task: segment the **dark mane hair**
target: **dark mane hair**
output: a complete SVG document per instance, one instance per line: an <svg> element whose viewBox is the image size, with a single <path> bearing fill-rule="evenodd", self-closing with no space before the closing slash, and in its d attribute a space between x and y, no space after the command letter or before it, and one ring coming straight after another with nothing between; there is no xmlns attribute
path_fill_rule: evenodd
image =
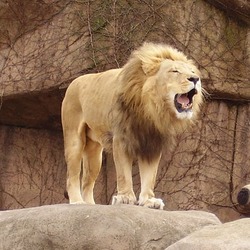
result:
<svg viewBox="0 0 250 250"><path fill-rule="evenodd" d="M149 116L145 109L145 104L142 99L142 92L143 86L148 77L155 75L159 69L162 61L167 60L165 59L183 61L187 63L193 63L184 54L173 48L167 45L148 43L146 43L132 53L128 61L121 70L118 83L116 84L120 84L116 103L114 119L115 134L119 136L124 142L124 146L130 156L134 157L138 156L143 159L150 161L155 159L161 152L165 140L172 135L169 134L165 135L159 128L159 124L156 125L155 119ZM164 115L170 120L172 119L169 114Z"/></svg>

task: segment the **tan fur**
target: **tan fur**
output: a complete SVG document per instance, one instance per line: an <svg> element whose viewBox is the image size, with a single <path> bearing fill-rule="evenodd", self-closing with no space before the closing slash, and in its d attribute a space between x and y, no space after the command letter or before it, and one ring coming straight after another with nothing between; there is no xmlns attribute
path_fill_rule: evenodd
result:
<svg viewBox="0 0 250 250"><path fill-rule="evenodd" d="M123 68L110 70L101 73L84 75L74 80L67 90L62 106L62 122L64 135L65 155L67 166L67 187L70 203L90 203L94 205L93 188L101 166L103 148L112 148L117 174L117 195L113 197L113 204L127 203L162 209L164 205L161 199L156 199L153 192L158 166L160 160L162 148L165 142L188 127L196 117L202 100L201 84L199 80L195 85L192 79L198 79L199 72L191 60L188 60L184 54L166 45L149 43L145 43L142 47L134 51ZM174 100L177 94L183 94L192 90L195 86L197 93L193 96L192 109L177 111ZM134 160L138 161L141 179L141 191L138 203L133 191L132 176L132 164ZM82 162L82 178L80 181L81 163Z"/></svg>

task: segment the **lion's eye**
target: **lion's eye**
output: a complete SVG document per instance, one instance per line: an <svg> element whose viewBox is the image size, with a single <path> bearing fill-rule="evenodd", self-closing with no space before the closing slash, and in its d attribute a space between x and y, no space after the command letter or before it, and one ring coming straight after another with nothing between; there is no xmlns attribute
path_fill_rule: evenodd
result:
<svg viewBox="0 0 250 250"><path fill-rule="evenodd" d="M175 73L179 73L179 71L178 70L174 70L171 72Z"/></svg>

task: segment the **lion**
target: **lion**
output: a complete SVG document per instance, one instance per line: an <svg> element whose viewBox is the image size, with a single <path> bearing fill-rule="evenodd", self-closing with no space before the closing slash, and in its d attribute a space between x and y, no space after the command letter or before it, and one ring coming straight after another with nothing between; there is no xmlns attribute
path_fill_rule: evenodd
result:
<svg viewBox="0 0 250 250"><path fill-rule="evenodd" d="M193 123L199 112L203 97L199 69L183 53L168 45L151 43L145 43L132 53L127 62L122 68L108 70L101 73L86 74L75 79L68 87L62 105L62 123L64 139L65 157L67 165L67 190L70 204L94 204L93 189L101 167L103 149L112 150L117 176L117 194L112 197L112 204L135 204L150 208L163 209L164 204L161 198L155 198L154 189L158 167L161 157L163 147L168 140L181 133ZM138 201L133 190L132 173L133 162L138 162L141 184L141 189Z"/></svg>

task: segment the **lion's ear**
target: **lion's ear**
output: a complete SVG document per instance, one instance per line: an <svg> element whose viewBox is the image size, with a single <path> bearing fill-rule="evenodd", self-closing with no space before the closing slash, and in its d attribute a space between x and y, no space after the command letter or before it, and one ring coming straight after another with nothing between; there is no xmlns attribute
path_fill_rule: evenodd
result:
<svg viewBox="0 0 250 250"><path fill-rule="evenodd" d="M160 62L149 62L151 63L142 62L142 69L143 71L147 76L151 76L156 74L160 67Z"/></svg>

